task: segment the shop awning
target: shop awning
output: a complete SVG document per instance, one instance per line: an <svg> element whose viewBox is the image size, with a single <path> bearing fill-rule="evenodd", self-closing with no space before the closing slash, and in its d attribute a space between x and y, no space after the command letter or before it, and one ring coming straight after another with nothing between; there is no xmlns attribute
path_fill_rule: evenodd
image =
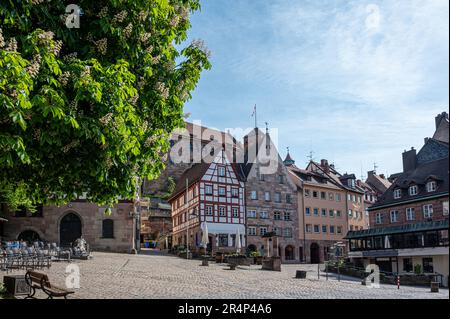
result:
<svg viewBox="0 0 450 319"><path fill-rule="evenodd" d="M445 230L449 228L449 219L443 220L418 223L402 225L398 226L386 227L370 229L359 231L349 231L344 239L358 239L377 236L382 236L395 234L410 233L432 231Z"/></svg>

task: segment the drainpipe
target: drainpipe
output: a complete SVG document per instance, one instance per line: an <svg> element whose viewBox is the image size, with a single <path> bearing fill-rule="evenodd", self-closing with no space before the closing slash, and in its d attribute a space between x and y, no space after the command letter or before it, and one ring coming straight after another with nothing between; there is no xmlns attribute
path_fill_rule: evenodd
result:
<svg viewBox="0 0 450 319"><path fill-rule="evenodd" d="M305 213L305 203L303 191L302 189L300 192L302 200L302 210L301 217L302 215L303 233L303 260L300 261L306 261L306 232Z"/></svg>

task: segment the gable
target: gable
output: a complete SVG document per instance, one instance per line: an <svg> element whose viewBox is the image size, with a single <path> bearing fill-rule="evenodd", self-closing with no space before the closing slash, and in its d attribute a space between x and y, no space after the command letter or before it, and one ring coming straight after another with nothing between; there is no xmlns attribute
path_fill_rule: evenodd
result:
<svg viewBox="0 0 450 319"><path fill-rule="evenodd" d="M448 145L446 145L433 139L430 139L419 152L417 156L417 162L418 164L422 164L435 161L446 158L448 158Z"/></svg>

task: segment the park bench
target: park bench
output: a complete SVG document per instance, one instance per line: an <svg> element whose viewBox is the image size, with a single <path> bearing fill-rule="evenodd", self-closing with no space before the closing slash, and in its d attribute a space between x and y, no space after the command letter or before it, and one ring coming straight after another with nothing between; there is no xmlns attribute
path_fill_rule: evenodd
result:
<svg viewBox="0 0 450 319"><path fill-rule="evenodd" d="M53 299L53 297L64 297L64 299L67 299L67 295L75 293L74 291L70 291L63 288L58 287L51 284L47 275L38 272L32 271L28 271L25 276L26 283L30 286L31 289L29 295L25 298L33 298L36 292L36 288L42 290L48 297L48 299Z"/></svg>

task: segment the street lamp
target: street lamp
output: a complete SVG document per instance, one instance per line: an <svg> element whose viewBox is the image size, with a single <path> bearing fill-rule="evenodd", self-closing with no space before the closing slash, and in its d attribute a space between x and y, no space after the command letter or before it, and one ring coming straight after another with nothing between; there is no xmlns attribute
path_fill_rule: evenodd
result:
<svg viewBox="0 0 450 319"><path fill-rule="evenodd" d="M190 240L189 233L190 221L198 216L195 212L190 214L188 209L187 222L187 250L186 259L189 259L189 251L190 253L189 246Z"/></svg>

